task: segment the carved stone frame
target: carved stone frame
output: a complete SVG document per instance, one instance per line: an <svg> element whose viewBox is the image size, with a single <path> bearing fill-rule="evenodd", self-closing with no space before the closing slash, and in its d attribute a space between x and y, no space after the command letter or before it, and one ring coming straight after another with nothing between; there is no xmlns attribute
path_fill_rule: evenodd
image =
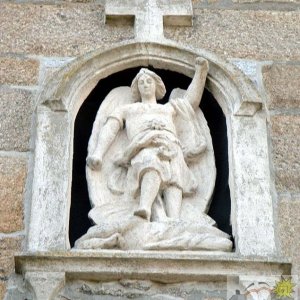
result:
<svg viewBox="0 0 300 300"><path fill-rule="evenodd" d="M231 217L237 256L277 256L271 187L266 119L266 115L260 95L248 79L236 68L206 51L185 49L173 43L160 44L135 42L105 50L99 50L72 62L56 74L47 82L39 97L36 109L31 203L27 245L27 251L66 251L70 249L68 233L71 194L74 122L79 108L100 79L104 78L114 73L128 68L151 65L181 73L192 78L196 56L202 56L208 60L210 68L206 87L213 95L218 102L226 117L228 136L229 178L232 206Z"/></svg>

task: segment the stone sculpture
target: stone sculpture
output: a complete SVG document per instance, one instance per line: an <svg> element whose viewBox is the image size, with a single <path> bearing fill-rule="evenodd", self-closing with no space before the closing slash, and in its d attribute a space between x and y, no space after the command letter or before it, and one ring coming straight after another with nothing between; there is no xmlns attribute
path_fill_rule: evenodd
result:
<svg viewBox="0 0 300 300"><path fill-rule="evenodd" d="M121 249L190 250L214 250L231 251L232 245L229 236L216 228L213 220L206 215L214 188L216 172L211 137L204 117L199 107L208 71L208 61L197 57L194 77L187 91L174 89L167 104L163 105L156 102L164 97L166 91L162 79L152 71L142 68L133 81L131 87L119 87L112 90L103 101L96 116L88 148L87 166L86 170L90 199L93 207L89 214L95 225L82 237L76 242L75 247L89 249L117 248Z"/></svg>

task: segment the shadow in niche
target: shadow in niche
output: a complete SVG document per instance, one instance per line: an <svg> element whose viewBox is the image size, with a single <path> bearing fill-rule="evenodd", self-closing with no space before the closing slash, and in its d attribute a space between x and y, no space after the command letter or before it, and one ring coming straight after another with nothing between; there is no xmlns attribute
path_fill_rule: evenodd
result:
<svg viewBox="0 0 300 300"><path fill-rule="evenodd" d="M87 98L81 107L76 117L74 129L74 143L73 166L71 198L71 204L69 234L70 243L72 247L77 239L87 232L87 231L92 224L88 218L88 213L91 208L89 200L85 171L85 163L87 155L87 147L93 124L98 109L102 101L109 92L114 88L120 86L129 86L140 68L132 68L114 74L100 81ZM228 181L228 149L226 119L220 107L212 95L205 89L200 106L208 123L211 133L215 155L217 172L216 184L212 201L208 214L217 222L219 228L223 231L231 235L232 231L230 224L230 211L231 205ZM156 69L148 67L162 77L167 89L167 93L162 102L166 102L173 88L179 87L186 90L192 79L184 75L166 70Z"/></svg>

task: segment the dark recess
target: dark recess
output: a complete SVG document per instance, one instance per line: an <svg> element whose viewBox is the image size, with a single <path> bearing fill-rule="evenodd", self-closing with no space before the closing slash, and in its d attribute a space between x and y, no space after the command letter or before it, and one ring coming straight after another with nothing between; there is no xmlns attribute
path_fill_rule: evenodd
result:
<svg viewBox="0 0 300 300"><path fill-rule="evenodd" d="M84 234L92 224L88 218L88 213L91 207L89 200L85 172L85 161L87 154L87 147L93 124L97 111L102 101L109 92L111 90L116 87L130 85L132 80L138 72L140 68L133 68L119 72L101 80L87 98L81 107L76 117L74 129L73 179L72 180L71 205L69 235L71 246L73 246L75 241ZM215 155L217 171L216 185L209 214L217 223L220 229L230 234L232 232L230 224L230 206L231 208L230 193L228 183L228 150L226 120L224 114L216 101L209 92L205 90L200 106L207 120L211 133ZM180 87L186 89L191 81L188 77L178 73L149 67L149 69L154 70L157 74L161 76L166 86L167 93L162 102L167 101L173 88Z"/></svg>

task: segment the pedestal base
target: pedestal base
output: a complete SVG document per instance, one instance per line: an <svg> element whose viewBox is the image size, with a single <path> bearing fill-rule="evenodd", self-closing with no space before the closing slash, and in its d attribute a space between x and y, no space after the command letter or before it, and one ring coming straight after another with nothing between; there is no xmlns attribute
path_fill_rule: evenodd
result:
<svg viewBox="0 0 300 300"><path fill-rule="evenodd" d="M165 251L132 251L128 252L116 250L98 251L83 251L73 250L68 252L58 252L26 253L15 257L16 272L23 275L30 284L38 300L46 300L55 299L55 295L65 282L78 282L84 287L84 282L111 282L115 284L127 282L130 287L134 286L133 281L139 286L148 285L150 281L161 286L168 284L173 285L177 283L187 284L192 282L198 286L220 286L222 291L226 290L226 284L229 279L249 277L254 278L269 278L273 276L291 275L291 263L285 259L260 257L241 257L234 253L198 252L185 251L181 252ZM43 284L43 288L49 291L46 296L40 296L41 281ZM99 289L105 294L103 288Z"/></svg>

